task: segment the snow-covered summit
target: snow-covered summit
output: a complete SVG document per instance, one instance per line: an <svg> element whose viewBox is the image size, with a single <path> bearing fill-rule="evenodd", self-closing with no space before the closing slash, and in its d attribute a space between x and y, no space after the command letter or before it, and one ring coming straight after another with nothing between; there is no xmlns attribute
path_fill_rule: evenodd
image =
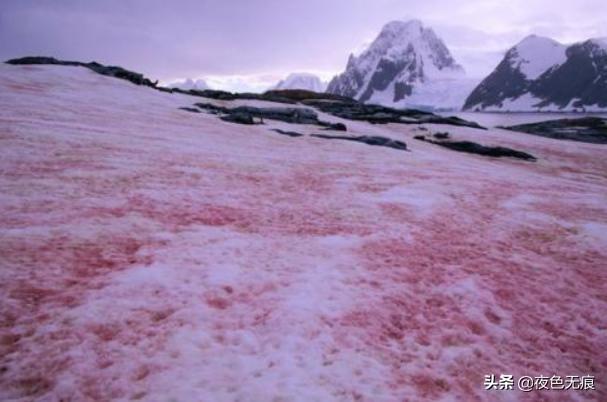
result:
<svg viewBox="0 0 607 402"><path fill-rule="evenodd" d="M335 77L329 84L327 91L333 93L352 97L364 102L371 102L397 106L421 105L430 108L439 108L460 107L471 85L458 85L455 80L465 79L464 69L455 61L444 43L431 28L426 27L418 19L408 21L394 21L387 23L369 47L358 56L350 55L345 72ZM465 93L459 94L460 88L464 88Z"/></svg>
<svg viewBox="0 0 607 402"><path fill-rule="evenodd" d="M607 40L603 38L590 39L570 45L564 45L550 38L532 35L527 37L506 52L504 58L491 74L486 77L470 94L465 102L464 109L473 110L496 111L607 111Z"/></svg>
<svg viewBox="0 0 607 402"><path fill-rule="evenodd" d="M272 89L279 89L277 90L288 89L302 89L317 92L324 92L326 88L326 82L324 82L317 76L313 74L309 73L291 73L283 80L279 81L277 85Z"/></svg>
<svg viewBox="0 0 607 402"><path fill-rule="evenodd" d="M525 38L514 47L510 51L509 61L513 67L518 69L526 78L532 80L537 78L550 68L558 66L566 61L566 46L552 39L535 35L530 35Z"/></svg>
<svg viewBox="0 0 607 402"><path fill-rule="evenodd" d="M176 88L184 90L205 90L210 88L206 81L202 79L198 79L194 80L190 78L180 81L172 82L167 86L171 88Z"/></svg>
<svg viewBox="0 0 607 402"><path fill-rule="evenodd" d="M362 54L359 60L365 58L370 61L376 61L381 58L385 58L395 61L409 58L413 55L417 64L416 68L427 77L435 76L441 73L452 73L459 74L463 72L463 68L456 63L444 43L434 32L431 28L424 27L421 21L415 19L406 22L400 21L393 21L386 24L383 28L378 37L372 44L368 50Z"/></svg>

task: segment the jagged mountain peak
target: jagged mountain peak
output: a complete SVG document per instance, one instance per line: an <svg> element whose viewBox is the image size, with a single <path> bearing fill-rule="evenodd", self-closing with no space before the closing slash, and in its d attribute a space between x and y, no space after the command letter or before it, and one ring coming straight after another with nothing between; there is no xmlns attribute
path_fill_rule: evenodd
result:
<svg viewBox="0 0 607 402"><path fill-rule="evenodd" d="M374 61L379 58L385 58L391 60L401 60L409 57L413 54L417 56L418 60L425 64L426 70L442 70L448 68L452 68L458 70L462 70L461 66L457 65L454 60L449 51L442 41L431 28L426 28L421 21L415 19L407 21L392 21L384 25L378 36L371 44L368 49L361 54L357 59L359 60L368 58ZM432 74L433 71L424 71L424 75Z"/></svg>
<svg viewBox="0 0 607 402"><path fill-rule="evenodd" d="M345 71L330 82L327 91L333 93L353 97L364 102L372 102L393 105L407 103L407 98L418 97L412 105L419 106L421 101L425 106L452 107L456 105L445 106L443 97L434 86L428 94L419 88L429 83L435 84L437 80L454 79L463 79L465 74L463 68L457 64L446 46L430 27L425 27L421 21L415 19L407 21L391 21L384 25L375 40L358 56L350 55ZM458 107L463 103L464 94L460 99L454 100ZM449 96L449 103L453 103L453 97ZM427 95L433 98L431 101Z"/></svg>

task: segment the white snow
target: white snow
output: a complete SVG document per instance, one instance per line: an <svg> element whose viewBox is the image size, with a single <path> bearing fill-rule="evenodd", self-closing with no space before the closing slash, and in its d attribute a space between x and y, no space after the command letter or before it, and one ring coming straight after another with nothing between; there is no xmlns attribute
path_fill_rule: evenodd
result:
<svg viewBox="0 0 607 402"><path fill-rule="evenodd" d="M422 132L415 126L345 121L319 112L322 120L346 122L349 135L380 135L408 142L410 152L310 137L286 138L269 130L278 127L310 134L318 127L274 122L252 126L227 123L210 114L182 111L202 98L160 92L76 67L0 65L0 305L1 399L22 402L34 400L253 401L508 401L526 397L516 391L486 392L482 385L484 374L506 371L516 376L557 373L561 375L600 375L605 359L604 337L607 285L605 279L607 207L604 202L607 165L604 145L567 143L505 131L425 125L430 132L449 130L454 138L516 148L538 156L536 163L459 153L411 139ZM219 105L277 105L258 101L222 102L204 99ZM601 401L600 391L585 391L584 397ZM540 214L548 218L526 222L528 214Z"/></svg>
<svg viewBox="0 0 607 402"><path fill-rule="evenodd" d="M328 83L322 81L319 77L313 74L307 73L290 73L285 79L280 81L273 89L281 90L284 89L300 89L312 91L317 92L324 92Z"/></svg>
<svg viewBox="0 0 607 402"><path fill-rule="evenodd" d="M566 61L566 46L552 39L534 35L527 37L515 46L518 56L510 61L514 67L519 69L529 80L534 80L540 76L549 69L557 66Z"/></svg>
<svg viewBox="0 0 607 402"><path fill-rule="evenodd" d="M412 94L397 102L394 102L394 83L390 84L384 91L376 91L367 103L375 103L395 107L402 107L415 108L424 110L447 111L460 111L467 97L470 93L478 84L480 80L470 78L450 79L446 79L430 79L426 81L421 85L416 85L413 89Z"/></svg>

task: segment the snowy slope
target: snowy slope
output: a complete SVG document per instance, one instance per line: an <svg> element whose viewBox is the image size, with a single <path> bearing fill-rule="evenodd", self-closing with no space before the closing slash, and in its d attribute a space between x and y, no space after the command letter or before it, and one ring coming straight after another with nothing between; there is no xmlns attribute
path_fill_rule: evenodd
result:
<svg viewBox="0 0 607 402"><path fill-rule="evenodd" d="M312 91L317 92L324 92L326 88L326 83L322 82L320 78L314 74L306 73L293 73L288 75L285 79L280 81L273 89L281 90L286 89L300 89Z"/></svg>
<svg viewBox="0 0 607 402"><path fill-rule="evenodd" d="M379 103L391 106L403 106L422 105L430 109L459 109L476 82L466 79L464 70L453 58L443 42L431 28L426 28L418 19L405 22L394 21L385 25L376 39L359 57L350 56L345 72L335 77L329 84L327 92L353 97L364 102Z"/></svg>
<svg viewBox="0 0 607 402"><path fill-rule="evenodd" d="M138 86L77 67L0 65L0 311L1 401L85 401L128 400L157 401L498 401L526 400L528 395L515 391L484 391L483 375L504 372L516 375L594 375L605 379L607 308L605 271L607 226L605 146L563 142L498 130L448 129L454 137L529 151L540 159L535 163L462 154L411 139L420 132L414 126L347 121L349 135L382 135L408 142L411 152L310 137L291 138L269 131L272 127L311 133L318 128L274 122L253 126L227 123L210 114L178 110L201 99ZM606 395L599 381L596 391L561 391L564 398L604 402ZM236 104L263 105L257 101L240 101ZM320 112L322 120L338 121Z"/></svg>
<svg viewBox="0 0 607 402"><path fill-rule="evenodd" d="M537 78L549 69L557 67L566 61L566 46L559 43L549 38L532 35L527 37L514 47L516 54L510 60L512 66L520 71L527 79L532 80Z"/></svg>
<svg viewBox="0 0 607 402"><path fill-rule="evenodd" d="M464 109L469 110L498 111L508 112L529 111L607 111L607 49L604 39L593 39L567 46L561 44L551 39L533 35L524 39L506 53L504 58L492 73L483 80L470 94L466 100Z"/></svg>

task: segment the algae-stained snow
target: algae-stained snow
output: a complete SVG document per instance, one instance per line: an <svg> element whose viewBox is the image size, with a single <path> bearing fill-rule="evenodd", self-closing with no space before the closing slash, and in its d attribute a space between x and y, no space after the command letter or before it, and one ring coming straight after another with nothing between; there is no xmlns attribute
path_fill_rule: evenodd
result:
<svg viewBox="0 0 607 402"><path fill-rule="evenodd" d="M4 65L0 67L0 281L1 345L0 400L292 401L421 401L606 400L607 363L607 146L553 140L504 131L447 128L457 138L517 148L539 157L536 163L463 154L414 140L415 126L346 122L352 135L381 135L407 142L411 152L310 137L289 138L268 130L275 127L313 134L319 128L271 122L263 126L243 126L220 121L216 116L178 110L197 101L194 97L163 93L74 67ZM527 375L595 375L597 390L552 392L484 391L484 374Z"/></svg>

